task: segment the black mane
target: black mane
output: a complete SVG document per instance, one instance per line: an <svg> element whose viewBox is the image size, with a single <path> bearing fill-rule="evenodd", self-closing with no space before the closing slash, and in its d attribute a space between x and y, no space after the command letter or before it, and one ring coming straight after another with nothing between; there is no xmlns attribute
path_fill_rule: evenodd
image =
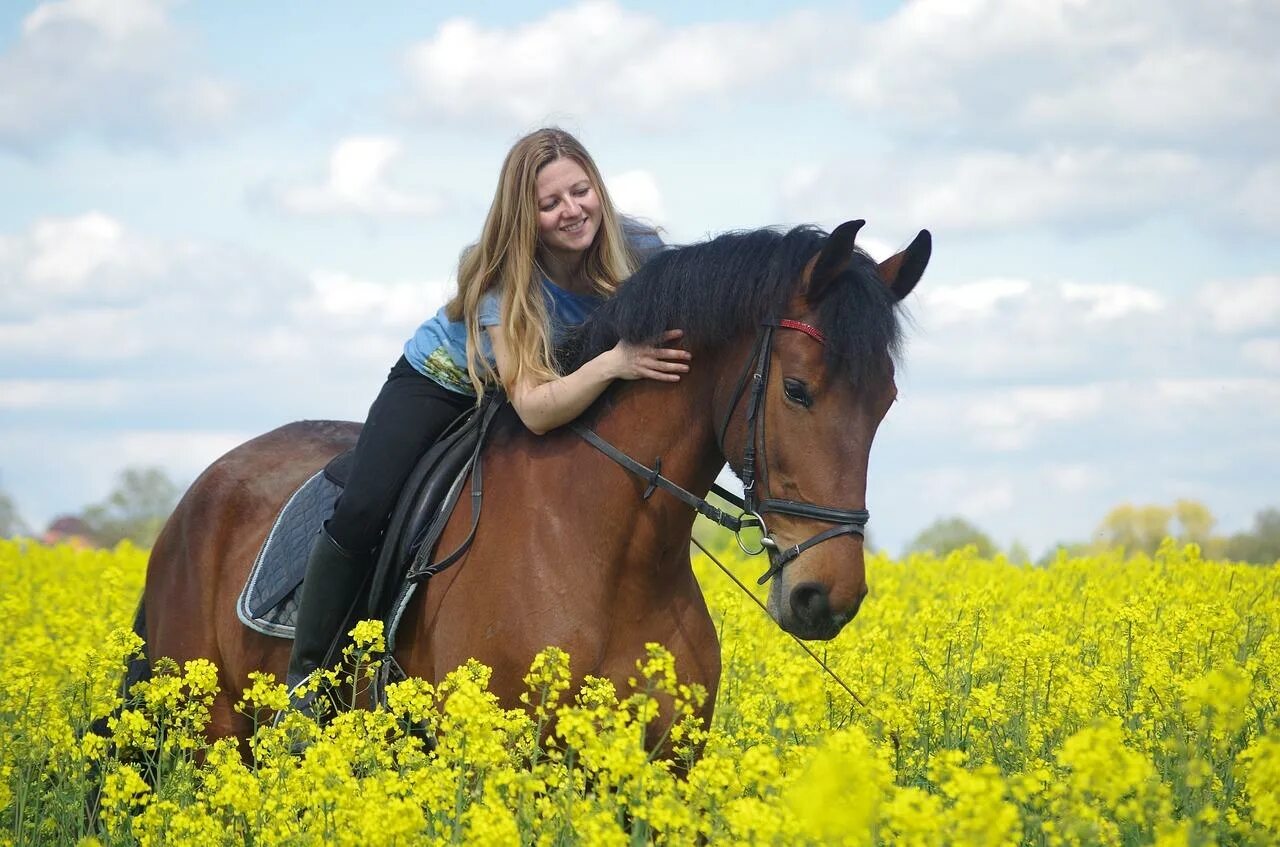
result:
<svg viewBox="0 0 1280 847"><path fill-rule="evenodd" d="M714 348L760 325L763 320L794 317L783 313L795 283L807 262L819 252L829 235L816 227L802 226L785 233L771 229L729 233L703 243L664 249L645 264L576 331L563 355L566 373L615 345L619 339L635 342L658 337L664 330L677 328L685 330L684 346L691 350ZM826 338L824 349L828 369L846 375L859 387L883 376L885 352L896 358L900 345L901 331L893 299L871 258L856 248L849 266L818 305L818 328Z"/></svg>

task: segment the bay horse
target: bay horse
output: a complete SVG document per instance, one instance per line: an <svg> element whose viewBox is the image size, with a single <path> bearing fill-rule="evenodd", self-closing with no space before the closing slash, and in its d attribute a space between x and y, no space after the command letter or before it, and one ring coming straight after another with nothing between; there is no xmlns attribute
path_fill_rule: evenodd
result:
<svg viewBox="0 0 1280 847"><path fill-rule="evenodd" d="M892 371L901 338L896 306L917 283L930 257L931 237L923 230L906 249L878 265L853 243L862 221L850 221L829 235L814 227L730 233L700 244L667 249L647 263L581 327L572 355L582 362L618 342L657 338L666 328L683 328L693 367L678 383L616 382L579 420L601 439L647 466L659 458L664 479L689 492L707 493L725 462L750 481L749 499L774 542L768 608L781 628L803 638L831 639L853 617L867 591L862 544L867 466L873 435L896 394ZM399 627L395 657L408 674L436 681L472 656L493 669L491 686L506 708L517 708L532 656L549 644L567 650L575 683L588 674L610 678L624 691L647 642L660 642L674 654L682 681L704 685L709 695L700 715L709 725L721 668L717 634L691 567L688 550L696 510L667 491L642 496L652 481L633 475L570 427L535 437L509 414L499 415L483 452L486 495L472 544L462 558L416 593ZM200 474L174 510L150 554L143 604L148 656L210 659L219 667L221 692L212 707L209 737L248 737L252 723L232 707L254 669L284 675L291 644L242 626L234 607L256 555L285 500L315 471L356 442L359 423L306 420L286 425L232 449ZM452 551L469 532L471 519L465 506L452 515L437 548Z"/></svg>

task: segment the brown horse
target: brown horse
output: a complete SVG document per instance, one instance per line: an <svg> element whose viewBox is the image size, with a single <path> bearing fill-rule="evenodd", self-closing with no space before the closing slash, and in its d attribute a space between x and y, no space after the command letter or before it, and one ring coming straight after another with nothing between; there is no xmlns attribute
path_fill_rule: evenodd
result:
<svg viewBox="0 0 1280 847"><path fill-rule="evenodd" d="M931 248L926 230L904 251L878 265L854 246L857 220L828 235L813 228L728 234L702 244L666 250L644 267L584 325L575 355L585 359L622 339L652 338L669 327L681 327L693 356L691 372L675 385L645 381L615 384L580 420L619 450L649 466L660 456L663 476L689 492L707 492L725 461L752 482L753 510L767 514L775 574L768 606L782 628L805 638L832 638L853 616L867 591L861 533L869 452L875 430L894 398L893 361L899 339L896 306L922 276ZM665 490L642 498L650 481L632 474L569 428L535 437L508 414L499 418L484 452L486 496L474 541L463 558L416 593L399 629L396 659L409 674L435 680L473 656L493 668L492 687L507 707L516 707L531 658L548 644L568 650L573 676L604 675L624 687L648 641L671 649L683 680L704 684L710 694L703 716L709 721L720 674L718 637L691 568L688 550L695 510ZM310 474L356 442L359 424L315 421L289 424L235 448L212 464L185 493L151 552L144 599L148 654L182 660L206 656L220 667L222 693L214 703L209 736L246 736L252 727L232 707L251 670L269 670L282 679L291 645L242 626L234 606L256 554L285 500ZM450 551L467 535L471 519L464 506L453 515L438 545Z"/></svg>

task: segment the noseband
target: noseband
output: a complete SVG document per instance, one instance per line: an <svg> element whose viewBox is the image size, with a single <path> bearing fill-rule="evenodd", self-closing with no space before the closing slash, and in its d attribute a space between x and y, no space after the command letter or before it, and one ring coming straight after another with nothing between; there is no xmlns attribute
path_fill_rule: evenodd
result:
<svg viewBox="0 0 1280 847"><path fill-rule="evenodd" d="M819 343L825 343L821 331L795 320L784 319L762 324L752 356L746 362L721 426L717 429L717 443L722 455L726 455L724 441L729 425L749 382L751 387L746 420L747 438L740 475L744 486L743 499L714 483L710 489L741 511L737 516L730 515L672 482L661 474L661 459L650 469L618 450L585 425L575 422L570 427L588 442L624 468L650 482L642 497L646 499L658 488L664 489L709 519L733 531L744 552L753 555L769 549L770 569L757 580L762 586L804 551L829 539L848 534L864 535L870 512L864 509L847 510L815 505L798 501L758 497L756 469L757 441L760 446L760 479L767 479L767 466L764 450L763 399L768 380L774 329L781 328L804 332ZM830 523L834 526L784 550L780 550L768 531L763 516L769 513L783 514ZM759 550L748 550L741 536L743 528L757 525L763 535Z"/></svg>

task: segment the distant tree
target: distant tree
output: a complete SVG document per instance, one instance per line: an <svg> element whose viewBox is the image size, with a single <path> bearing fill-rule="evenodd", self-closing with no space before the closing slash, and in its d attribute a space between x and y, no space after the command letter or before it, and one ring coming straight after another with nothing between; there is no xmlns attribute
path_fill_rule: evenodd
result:
<svg viewBox="0 0 1280 847"><path fill-rule="evenodd" d="M1216 520L1207 506L1197 500L1181 499L1175 502L1172 512L1174 519L1180 528L1178 535L1179 540L1186 542L1192 542L1203 545L1209 541Z"/></svg>
<svg viewBox="0 0 1280 847"><path fill-rule="evenodd" d="M980 556L988 557L994 555L996 548L990 537L964 518L957 516L936 520L920 532L906 547L906 553L923 552L931 552L941 556L971 544L976 546Z"/></svg>
<svg viewBox="0 0 1280 847"><path fill-rule="evenodd" d="M1102 548L1123 547L1128 551L1153 553L1168 534L1170 521L1173 516L1172 510L1166 507L1155 505L1136 506L1129 504L1123 504L1112 509L1103 519L1094 535L1097 546Z"/></svg>
<svg viewBox="0 0 1280 847"><path fill-rule="evenodd" d="M1011 562L1016 564L1031 563L1031 556L1029 550L1019 541L1015 540L1010 545L1005 554L1006 558Z"/></svg>
<svg viewBox="0 0 1280 847"><path fill-rule="evenodd" d="M1211 533L1216 521L1208 507L1196 500L1180 499L1173 506L1120 504L1108 512L1094 533L1095 549L1122 547L1131 553L1138 552L1154 553L1165 537L1173 537L1182 542L1214 547L1214 539Z"/></svg>
<svg viewBox="0 0 1280 847"><path fill-rule="evenodd" d="M1256 514L1252 531L1233 535L1226 541L1226 556L1231 559L1259 564L1270 564L1280 560L1280 509L1268 508Z"/></svg>
<svg viewBox="0 0 1280 847"><path fill-rule="evenodd" d="M28 534L29 530L19 514L16 506L10 497L4 492L0 490L0 538L6 538Z"/></svg>
<svg viewBox="0 0 1280 847"><path fill-rule="evenodd" d="M151 547L177 502L180 492L179 488L161 469L154 467L134 467L125 469L120 475L116 487L101 503L89 506L83 511L82 516L92 535L100 544L110 546L126 538L143 547Z"/></svg>
<svg viewBox="0 0 1280 847"><path fill-rule="evenodd" d="M1059 541L1049 546L1045 551L1035 562L1036 566L1044 567L1054 562L1062 552L1071 557L1082 557L1090 554L1093 545L1082 542L1063 542Z"/></svg>

